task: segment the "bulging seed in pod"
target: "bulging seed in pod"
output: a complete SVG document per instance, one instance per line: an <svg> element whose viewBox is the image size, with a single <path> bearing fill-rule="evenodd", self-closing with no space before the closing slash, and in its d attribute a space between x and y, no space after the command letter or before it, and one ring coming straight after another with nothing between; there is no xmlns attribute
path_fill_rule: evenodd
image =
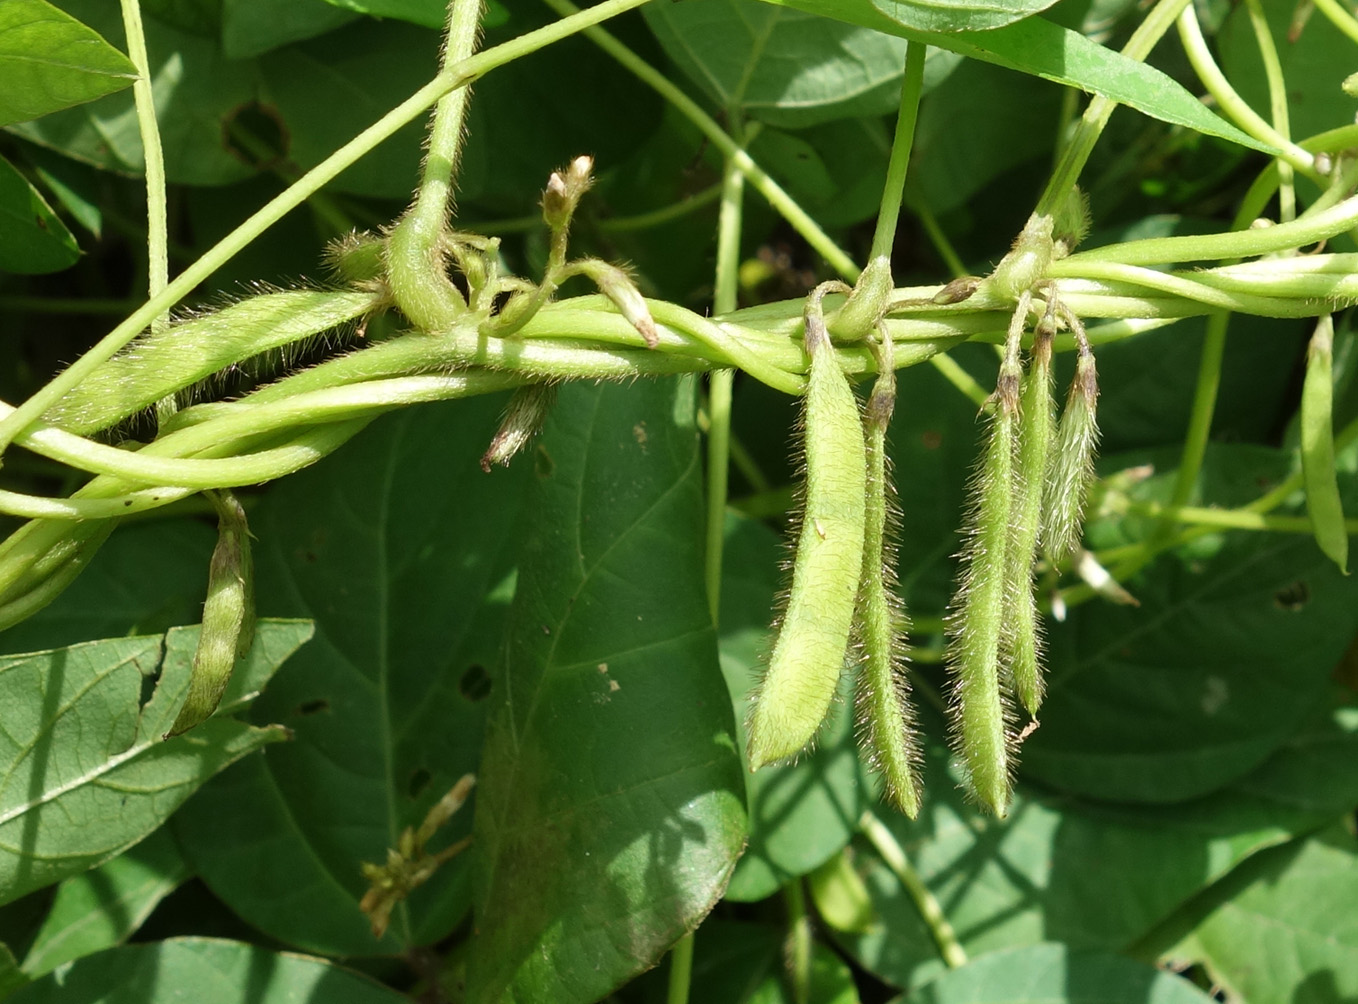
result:
<svg viewBox="0 0 1358 1004"><path fill-rule="evenodd" d="M1054 456L1049 464L1043 504L1044 516L1042 532L1042 543L1048 555L1058 562L1069 555L1080 545L1085 504L1094 469L1094 459L1098 437L1096 412L1098 391L1095 360L1087 345L1083 343L1078 355L1075 374L1060 421Z"/></svg>
<svg viewBox="0 0 1358 1004"><path fill-rule="evenodd" d="M806 315L806 344L811 363L803 414L805 498L788 600L764 677L756 693L749 723L748 753L751 770L796 755L814 739L834 698L848 650L864 550L866 459L862 425L855 395L836 358L820 314L818 298L814 294Z"/></svg>
<svg viewBox="0 0 1358 1004"><path fill-rule="evenodd" d="M173 724L163 738L167 739L188 731L204 721L216 710L228 685L237 660L248 653L254 632L253 571L248 528L244 512L237 500L229 492L213 493L219 514L218 541L210 561L208 593L204 606L199 642L195 653L187 696Z"/></svg>
<svg viewBox="0 0 1358 1004"><path fill-rule="evenodd" d="M1002 817L1006 812L1011 790L1008 727L1012 714L1000 686L1008 673L1010 637L1005 626L1007 573L1014 506L1014 493L1020 377L1019 344L1030 300L1026 291L1020 294L995 392L989 402L991 411L989 435L973 478L959 585L949 611L949 667L953 676L952 736L964 769L967 791L979 804Z"/></svg>
<svg viewBox="0 0 1358 1004"><path fill-rule="evenodd" d="M1017 464L1014 474L1012 525L1006 571L1004 619L1009 636L1009 674L1016 697L1027 712L1035 717L1042 700L1044 687L1042 675L1042 635L1034 591L1033 571L1038 549L1046 468L1055 430L1051 384L1052 332L1046 323L1038 328L1027 372L1023 375L1019 410Z"/></svg>
<svg viewBox="0 0 1358 1004"><path fill-rule="evenodd" d="M862 648L856 699L860 728L860 740L868 761L883 777L886 799L912 819L918 814L921 797L918 767L921 760L906 672L906 615L896 587L895 552L890 542L898 528L899 518L885 437L895 402L894 360L889 335L884 334L879 360L880 373L864 411L867 470L864 553L858 604L857 636Z"/></svg>

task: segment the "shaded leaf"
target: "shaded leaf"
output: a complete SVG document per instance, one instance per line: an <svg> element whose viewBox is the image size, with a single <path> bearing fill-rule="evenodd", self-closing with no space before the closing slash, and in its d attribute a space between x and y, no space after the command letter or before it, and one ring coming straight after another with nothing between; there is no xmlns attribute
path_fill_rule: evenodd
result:
<svg viewBox="0 0 1358 1004"><path fill-rule="evenodd" d="M1190 935L1167 953L1174 959L1202 962L1217 982L1251 1004L1346 1004L1358 997L1358 918L1352 906L1358 899L1358 846L1347 827L1337 826L1320 835L1254 858L1205 896L1207 911Z"/></svg>
<svg viewBox="0 0 1358 1004"><path fill-rule="evenodd" d="M131 86L137 70L130 60L89 27L44 0L6 0L0 7L0 126L27 121Z"/></svg>
<svg viewBox="0 0 1358 1004"><path fill-rule="evenodd" d="M168 181L189 184L224 184L251 176L255 170L229 148L226 124L233 111L251 102L258 92L258 73L254 63L230 61L223 56L215 36L202 35L175 26L148 10L144 27ZM132 93L127 91L17 127L19 135L102 169L135 175L144 173L144 160ZM124 37L118 6L101 0L62 0L67 9L120 45Z"/></svg>
<svg viewBox="0 0 1358 1004"><path fill-rule="evenodd" d="M872 0L873 6L886 16L905 26L923 31L944 32L978 31L996 28L1028 17L1052 6L1055 0L1009 0L1001 5L989 0Z"/></svg>
<svg viewBox="0 0 1358 1004"><path fill-rule="evenodd" d="M1059 944L1045 944L984 955L909 994L901 1004L972 1004L982 1000L990 1004L1025 1004L1040 1000L1049 1004L1209 1004L1213 999L1180 977L1116 955L1075 950Z"/></svg>
<svg viewBox="0 0 1358 1004"><path fill-rule="evenodd" d="M86 873L66 879L59 886L50 911L24 961L23 971L35 979L64 963L122 943L137 930L159 903L191 874L168 830L162 828L115 858Z"/></svg>
<svg viewBox="0 0 1358 1004"><path fill-rule="evenodd" d="M378 943L357 905L366 888L359 864L383 861L406 825L418 825L430 807L465 773L477 771L487 695L512 586L519 503L528 465L484 475L477 461L495 426L502 401L486 398L413 409L385 418L329 459L277 485L250 514L255 543L257 607L262 614L301 613L316 619L316 640L293 660L252 714L257 721L280 721L294 731L294 741L223 776L177 815L174 824L186 855L213 892L249 923L290 944L329 954L355 955L393 952L438 941L464 917L470 901L467 855L452 860L395 912L387 936ZM435 852L468 834L470 813L463 809L429 846Z"/></svg>
<svg viewBox="0 0 1358 1004"><path fill-rule="evenodd" d="M1275 152L1206 109L1196 97L1163 72L1104 47L1082 35L1036 16L992 30L949 33L916 29L897 22L859 0L765 0L917 40L974 58L1099 94L1128 105L1152 117L1268 153Z"/></svg>
<svg viewBox="0 0 1358 1004"><path fill-rule="evenodd" d="M188 994L196 1004L236 1004L247 999L252 1004L291 1004L298 1001L323 1001L327 1004L401 1004L409 999L367 977L318 959L276 953L256 946L225 940L187 937L111 949L79 960L60 973L35 982L10 999L16 1004L168 1004L184 1000Z"/></svg>
<svg viewBox="0 0 1358 1004"><path fill-rule="evenodd" d="M286 44L324 34L353 20L358 15L337 9L323 0L224 0L222 14L222 45L226 55L234 59L249 58Z"/></svg>
<svg viewBox="0 0 1358 1004"><path fill-rule="evenodd" d="M704 516L691 380L599 388L566 385L536 451L537 476L508 641L507 666L487 732L476 813L477 915L472 942L467 999L478 1004L508 999L592 1002L651 964L709 911L725 884L746 834L740 763L703 584L702 547Z"/></svg>
<svg viewBox="0 0 1358 1004"><path fill-rule="evenodd" d="M1175 803L1212 791L1259 765L1322 699L1329 675L1358 629L1358 590L1303 536L1240 534L1206 536L1161 559L1126 585L1142 604L1138 609L1095 603L1074 609L1066 623L1049 627L1049 693L1040 728L1023 749L1023 773L1059 788L1098 799ZM1216 445L1207 452L1201 496L1217 505L1241 505L1290 471L1291 458L1284 452L1257 447ZM1132 516L1091 526L1087 537L1095 547L1142 539L1155 528L1153 517ZM1134 497L1165 499L1173 482L1172 467L1135 487ZM1123 456L1109 470L1147 461L1144 456Z"/></svg>
<svg viewBox="0 0 1358 1004"><path fill-rule="evenodd" d="M977 814L958 790L956 774L945 769L949 753L937 742L928 749L925 805L918 822L885 813L882 818L949 920L970 956L1057 940L1077 950L1123 951L1138 942L1193 898L1252 855L1323 825L1358 799L1358 712L1349 706L1318 716L1255 772L1218 794L1173 807L1109 806L1046 794L1019 784L1009 818L1002 823ZM910 895L863 838L855 839L852 862L867 885L879 922L860 934L837 934L838 941L865 967L897 986L914 987L943 971L943 963Z"/></svg>
<svg viewBox="0 0 1358 1004"><path fill-rule="evenodd" d="M755 119L783 126L804 126L849 117L883 115L897 107L906 46L906 40L793 9L749 0L689 0L682 4L648 4L642 11L669 58L693 80L721 110L738 110Z"/></svg>
<svg viewBox="0 0 1358 1004"><path fill-rule="evenodd" d="M375 16L397 18L433 28L440 28L444 25L447 15L447 3L443 0L325 0L334 6Z"/></svg>
<svg viewBox="0 0 1358 1004"><path fill-rule="evenodd" d="M0 763L5 764L0 792L0 886L4 902L110 859L160 826L188 795L219 770L260 746L286 738L282 729L256 729L225 716L248 703L280 665L310 634L310 625L295 623L261 623L255 647L237 672L217 714L192 734L161 742L186 693L198 629L175 628L163 637L119 639L77 645L64 649L0 659L0 704L6 708L5 732L0 733ZM160 677L150 701L139 706L145 678Z"/></svg>
<svg viewBox="0 0 1358 1004"><path fill-rule="evenodd" d="M80 257L80 251L72 234L38 191L4 158L0 156L0 270L18 273L42 273L58 271L72 265Z"/></svg>
<svg viewBox="0 0 1358 1004"><path fill-rule="evenodd" d="M769 766L746 776L751 831L747 848L737 866L725 895L728 900L751 901L768 897L790 880L809 873L847 844L873 797L872 785L857 756L850 699L839 700L813 751L793 765ZM769 624L781 578L780 564L787 552L777 534L759 522L731 517L728 521L724 558L720 636L722 667L735 709L740 750L746 750L746 722L752 688L758 680L771 642Z"/></svg>

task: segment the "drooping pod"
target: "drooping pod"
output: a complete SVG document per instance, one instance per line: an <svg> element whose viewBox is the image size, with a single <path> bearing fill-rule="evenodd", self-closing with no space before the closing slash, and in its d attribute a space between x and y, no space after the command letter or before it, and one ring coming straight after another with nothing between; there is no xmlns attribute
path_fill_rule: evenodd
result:
<svg viewBox="0 0 1358 1004"><path fill-rule="evenodd" d="M542 428L557 397L557 386L553 384L531 384L516 389L511 397L501 424L480 462L483 471L489 473L495 464L507 466L515 455L527 445Z"/></svg>
<svg viewBox="0 0 1358 1004"><path fill-rule="evenodd" d="M949 665L954 679L952 713L953 740L965 771L967 788L972 797L999 817L1006 813L1011 789L1008 726L1012 714L1000 685L1009 674L1011 636L1005 623L1011 532L1015 509L1014 490L1017 457L1021 370L1018 349L1032 297L1026 290L1020 293L996 387L989 401L989 435L973 478L959 585L949 612Z"/></svg>
<svg viewBox="0 0 1358 1004"><path fill-rule="evenodd" d="M1063 311L1063 318L1076 336L1078 352L1075 372L1060 421L1054 457L1048 465L1047 483L1044 490L1042 544L1050 558L1059 561L1072 553L1080 544L1086 497L1094 472L1094 459L1098 437L1096 410L1098 393L1096 364L1081 322L1072 314Z"/></svg>
<svg viewBox="0 0 1358 1004"><path fill-rule="evenodd" d="M812 293L805 315L805 342L810 361L809 382L804 398L803 425L805 464L805 498L789 596L765 674L756 694L749 724L748 754L751 770L796 755L813 740L831 705L846 661L863 558L866 496L866 460L864 438L856 397L835 356L822 315L819 295Z"/></svg>
<svg viewBox="0 0 1358 1004"><path fill-rule="evenodd" d="M1019 408L1017 460L1014 473L1013 504L1005 589L1005 622L1009 637L1010 660L1009 674L1016 697L1028 714L1035 717L1043 697L1042 635L1034 591L1033 571L1038 549L1046 468L1056 430L1051 389L1052 319L1050 310L1035 334L1028 370L1022 378Z"/></svg>
<svg viewBox="0 0 1358 1004"><path fill-rule="evenodd" d="M867 470L864 552L858 603L857 637L863 649L856 695L861 740L868 762L882 775L887 800L912 819L918 815L921 798L918 768L921 758L906 672L906 638L908 623L897 587L895 554L891 542L900 521L885 436L894 408L896 392L893 351L889 333L884 328L878 357L879 373L864 411Z"/></svg>
<svg viewBox="0 0 1358 1004"><path fill-rule="evenodd" d="M1307 367L1302 392L1300 423L1301 457L1306 490L1307 510L1312 523L1314 536L1321 550L1347 575L1348 539L1334 462L1333 409L1333 317L1327 314L1320 318L1308 347Z"/></svg>
<svg viewBox="0 0 1358 1004"><path fill-rule="evenodd" d="M163 738L170 738L185 732L209 718L220 703L237 661L248 653L254 634L253 566L245 513L231 492L207 492L219 512L218 541L210 561L208 592L204 607L199 640L194 658L187 696L173 724Z"/></svg>

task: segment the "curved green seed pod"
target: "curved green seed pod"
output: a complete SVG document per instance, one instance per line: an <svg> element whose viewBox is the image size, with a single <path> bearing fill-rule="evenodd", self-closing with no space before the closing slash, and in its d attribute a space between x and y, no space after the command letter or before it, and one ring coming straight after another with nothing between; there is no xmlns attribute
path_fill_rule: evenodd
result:
<svg viewBox="0 0 1358 1004"><path fill-rule="evenodd" d="M1006 659L1005 601L1018 418L1019 367L1016 359L1003 364L993 399L989 439L972 481L973 500L965 533L964 568L949 616L949 664L955 679L953 698L953 738L963 764L970 794L982 805L1003 818L1007 808L1011 788L1006 730L1010 714L1000 689L1002 660Z"/></svg>
<svg viewBox="0 0 1358 1004"><path fill-rule="evenodd" d="M748 752L751 770L796 755L813 740L833 700L848 650L864 550L866 460L863 434L856 397L838 363L814 298L806 318L806 344L810 359L809 383L804 399L805 503L787 606L764 678L756 695L750 719Z"/></svg>
<svg viewBox="0 0 1358 1004"><path fill-rule="evenodd" d="M109 428L163 399L227 367L334 329L365 315L380 305L380 296L368 291L299 290L261 294L224 308L142 336L98 368L43 416L44 421L81 435Z"/></svg>
<svg viewBox="0 0 1358 1004"><path fill-rule="evenodd" d="M238 659L248 652L254 633L253 568L245 514L238 501L229 492L209 493L219 511L218 540L210 562L208 591L186 699L165 739L181 734L209 718L220 703Z"/></svg>
<svg viewBox="0 0 1358 1004"><path fill-rule="evenodd" d="M899 524L899 510L890 473L886 434L896 399L894 362L889 335L884 335L880 363L881 372L871 392L864 415L867 456L867 484L864 555L858 603L857 636L863 648L856 699L860 725L860 738L869 762L883 777L887 799L910 818L918 816L921 798L918 770L921 758L905 666L908 623L897 588L894 548L888 545Z"/></svg>
<svg viewBox="0 0 1358 1004"><path fill-rule="evenodd" d="M1061 418L1054 459L1048 466L1047 482L1044 490L1042 543L1052 560L1061 560L1073 552L1080 544L1085 503L1089 484L1093 477L1093 465L1098 436L1096 413L1098 390L1095 360L1086 343L1079 350L1075 373Z"/></svg>
<svg viewBox="0 0 1358 1004"><path fill-rule="evenodd" d="M1005 621L1010 636L1009 645L1011 652L1010 677L1015 694L1028 714L1035 717L1044 695L1041 663L1042 639L1034 592L1033 573L1041 524L1045 473L1051 444L1055 436L1054 402L1051 390L1052 333L1041 325L1035 339L1029 369L1023 378L1021 390L1017 466L1014 477L1013 506L1005 588Z"/></svg>
<svg viewBox="0 0 1358 1004"><path fill-rule="evenodd" d="M1327 314L1320 318L1308 348L1307 368L1302 393L1300 421L1301 457L1306 490L1307 509L1312 522L1314 536L1321 550L1347 574L1348 538L1335 470L1332 408L1333 390L1333 317Z"/></svg>

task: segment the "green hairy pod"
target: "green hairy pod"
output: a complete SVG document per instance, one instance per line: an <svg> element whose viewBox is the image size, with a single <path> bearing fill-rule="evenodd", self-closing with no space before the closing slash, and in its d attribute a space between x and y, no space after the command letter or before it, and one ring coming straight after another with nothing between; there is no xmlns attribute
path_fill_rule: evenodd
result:
<svg viewBox="0 0 1358 1004"><path fill-rule="evenodd" d="M1013 506L1005 591L1006 608L1005 621L1009 631L1011 655L1010 676L1016 697L1029 715L1035 716L1044 695L1041 665L1042 639L1033 586L1033 570L1038 548L1046 467L1052 442L1055 437L1054 403L1051 388L1052 331L1045 322L1036 333L1029 369L1022 379L1017 463L1013 489Z"/></svg>
<svg viewBox="0 0 1358 1004"><path fill-rule="evenodd" d="M1082 535L1082 524L1089 483L1093 477L1093 465L1098 436L1096 413L1098 390L1095 360L1085 340L1076 338L1080 345L1075 374L1061 418L1054 459L1049 464L1043 504L1044 513L1042 543L1048 555L1056 562L1070 555L1079 545Z"/></svg>
<svg viewBox="0 0 1358 1004"><path fill-rule="evenodd" d="M495 464L504 466L539 433L557 397L556 384L531 384L516 389L512 395L500 426L480 462L482 470L488 474Z"/></svg>
<svg viewBox="0 0 1358 1004"><path fill-rule="evenodd" d="M897 587L895 553L890 543L899 525L899 510L890 473L886 434L894 407L896 390L893 355L889 335L884 335L879 362L880 374L870 394L864 415L867 467L864 552L858 603L857 636L863 650L856 697L861 739L868 762L883 776L886 798L911 819L918 815L921 797L918 769L921 757L909 696L905 640L908 624Z"/></svg>
<svg viewBox="0 0 1358 1004"><path fill-rule="evenodd" d="M1307 368L1302 393L1300 423L1302 464L1306 490L1307 509L1312 522L1314 536L1321 550L1347 575L1348 539L1334 462L1333 407L1333 317L1327 314L1320 318L1308 348Z"/></svg>
<svg viewBox="0 0 1358 1004"><path fill-rule="evenodd" d="M210 562L208 592L204 607L200 637L194 659L187 697L165 739L188 731L207 719L217 708L229 682L237 660L247 654L254 635L253 567L245 514L238 501L228 492L208 492L219 512L218 540Z"/></svg>
<svg viewBox="0 0 1358 1004"><path fill-rule="evenodd" d="M805 501L787 608L751 712L748 752L751 770L796 755L813 740L834 698L848 650L863 559L866 493L866 454L858 404L848 380L837 361L819 310L819 299L814 294L806 315L806 345L810 360L809 382L804 399Z"/></svg>
<svg viewBox="0 0 1358 1004"><path fill-rule="evenodd" d="M183 321L158 332L144 334L103 364L44 415L42 420L81 435L109 428L165 398L234 364L305 340L362 317L381 304L378 295L365 291L295 290L256 295L215 312Z"/></svg>

